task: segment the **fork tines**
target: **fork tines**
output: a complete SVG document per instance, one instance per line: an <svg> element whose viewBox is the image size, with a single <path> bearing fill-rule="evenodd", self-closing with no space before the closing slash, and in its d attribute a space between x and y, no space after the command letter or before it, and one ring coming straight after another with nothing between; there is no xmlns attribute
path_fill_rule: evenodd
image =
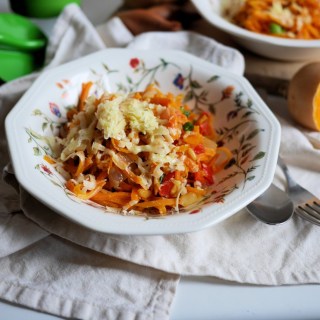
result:
<svg viewBox="0 0 320 320"><path fill-rule="evenodd" d="M318 202L314 201L309 201L309 202L302 205L297 206L296 211L297 215L298 214L307 220L318 225L320 225L320 205Z"/></svg>

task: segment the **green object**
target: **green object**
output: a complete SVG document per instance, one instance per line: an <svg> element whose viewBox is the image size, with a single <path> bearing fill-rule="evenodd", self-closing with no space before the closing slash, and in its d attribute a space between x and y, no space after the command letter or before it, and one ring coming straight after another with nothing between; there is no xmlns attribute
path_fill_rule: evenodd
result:
<svg viewBox="0 0 320 320"><path fill-rule="evenodd" d="M183 126L183 130L186 131L192 131L194 129L194 125L190 122L186 122Z"/></svg>
<svg viewBox="0 0 320 320"><path fill-rule="evenodd" d="M181 108L181 112L187 117L189 117L189 116L191 112L189 110L185 110L182 106Z"/></svg>
<svg viewBox="0 0 320 320"><path fill-rule="evenodd" d="M81 0L10 0L10 5L12 10L17 13L25 16L39 18L48 18L57 16L63 9L67 4L74 3L80 5Z"/></svg>
<svg viewBox="0 0 320 320"><path fill-rule="evenodd" d="M10 13L0 13L0 48L17 49L26 51L37 50L43 48L46 44L47 40L45 36L41 30L29 20L19 15Z"/></svg>
<svg viewBox="0 0 320 320"><path fill-rule="evenodd" d="M0 50L0 79L5 82L7 82L17 78L28 74L34 71L37 67L37 65L33 55L28 53L16 51L10 51Z"/></svg>
<svg viewBox="0 0 320 320"><path fill-rule="evenodd" d="M280 34L284 33L284 29L278 24L273 22L274 23L270 23L269 28L270 32L273 34Z"/></svg>
<svg viewBox="0 0 320 320"><path fill-rule="evenodd" d="M39 28L26 18L13 13L0 13L0 79L6 82L27 74L32 72L37 69L42 67L44 63L46 45L47 43L47 38Z"/></svg>

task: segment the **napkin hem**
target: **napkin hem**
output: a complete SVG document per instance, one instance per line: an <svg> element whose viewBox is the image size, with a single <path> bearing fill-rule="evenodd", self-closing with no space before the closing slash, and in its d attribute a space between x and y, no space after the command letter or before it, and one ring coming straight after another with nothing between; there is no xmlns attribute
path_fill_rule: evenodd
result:
<svg viewBox="0 0 320 320"><path fill-rule="evenodd" d="M169 313L172 301L176 291L174 282L169 280L160 280L147 308L150 306L150 310L138 311L118 309L115 307L110 307L96 303L88 302L85 300L76 298L74 299L48 291L41 290L17 283L2 281L0 284L0 294L1 298L9 302L18 304L39 311L65 317L87 319L117 319L136 320L134 319L144 320L157 319L162 320L169 319Z"/></svg>

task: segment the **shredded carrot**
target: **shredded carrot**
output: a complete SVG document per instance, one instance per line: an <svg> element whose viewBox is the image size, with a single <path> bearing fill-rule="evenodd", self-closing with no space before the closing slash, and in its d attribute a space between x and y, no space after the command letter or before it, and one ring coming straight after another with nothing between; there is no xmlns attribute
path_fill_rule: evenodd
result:
<svg viewBox="0 0 320 320"><path fill-rule="evenodd" d="M48 155L44 155L43 159L48 163L50 164L54 164L57 162L49 156Z"/></svg>
<svg viewBox="0 0 320 320"><path fill-rule="evenodd" d="M83 192L80 187L80 185L76 185L73 189L73 191L77 197L81 198L79 199L87 200L93 197L102 190L103 187L105 183L104 181L99 181L101 182L98 182L96 187L92 190L88 192Z"/></svg>
<svg viewBox="0 0 320 320"><path fill-rule="evenodd" d="M130 193L124 192L111 192L107 190L103 189L102 190L91 197L91 200L98 203L103 205L106 203L111 203L109 202L115 203L121 206L125 203L129 202L130 200Z"/></svg>
<svg viewBox="0 0 320 320"><path fill-rule="evenodd" d="M82 84L82 89L80 97L78 104L78 109L79 111L83 111L85 107L85 102L89 94L90 89L93 84L94 83L90 81Z"/></svg>
<svg viewBox="0 0 320 320"><path fill-rule="evenodd" d="M162 92L152 84L143 91L133 93L126 96L114 93L104 93L99 97L89 97L89 93L94 83L88 82L83 84L77 107L70 111L65 129L61 134L61 156L54 160L45 156L47 162L53 161L71 176L65 187L81 199L93 201L103 206L118 208L123 211L134 210L164 215L181 207L192 205L205 197L209 186L214 183L213 175L223 167L232 155L230 150L225 147L217 148L213 132L213 118L209 113L203 112L198 113L190 109L188 105L183 104L183 96ZM144 114L139 119L139 108L141 104ZM126 114L128 108L135 103L135 109ZM108 113L111 109L118 111L108 118Z"/></svg>
<svg viewBox="0 0 320 320"><path fill-rule="evenodd" d="M166 212L166 206L173 207L174 207L176 203L176 199L174 198L159 198L159 199L148 201L143 202L139 202L136 206L143 209L146 208L157 208L161 214L167 213Z"/></svg>
<svg viewBox="0 0 320 320"><path fill-rule="evenodd" d="M232 17L231 17L234 23L244 28L257 33L286 38L303 39L307 40L320 39L320 4L319 0L296 0L292 1L282 0L266 0L262 1L252 0L246 0L237 13ZM227 8L226 15L228 16L229 11Z"/></svg>

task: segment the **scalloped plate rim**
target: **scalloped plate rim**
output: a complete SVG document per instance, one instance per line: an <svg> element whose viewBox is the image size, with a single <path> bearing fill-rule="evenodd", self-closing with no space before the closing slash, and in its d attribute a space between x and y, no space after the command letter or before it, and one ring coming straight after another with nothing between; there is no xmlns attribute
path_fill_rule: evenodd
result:
<svg viewBox="0 0 320 320"><path fill-rule="evenodd" d="M55 202L49 198L44 200L39 194L36 185L30 184L31 176L22 167L18 165L21 161L21 156L14 152L12 152L15 144L19 139L18 132L11 129L21 126L17 122L17 118L24 109L24 105L34 94L36 89L40 90L39 84L60 73L64 73L70 70L74 69L88 61L97 61L109 53L121 54L125 52L134 55L145 55L150 54L150 49L148 52L144 50L110 49L109 48L68 63L48 70L41 74L38 78L10 112L6 118L5 125L9 146L9 150L17 178L20 183L29 193L49 207L67 218L93 230L101 232L118 234L145 235L167 234L191 232L203 229L215 224L229 217L237 212L265 191L272 182L273 177L276 167L276 161L280 144L280 125L275 117L246 79L231 73L218 66L212 65L206 61L187 53L174 50L157 50L157 54L168 55L178 55L188 60L199 64L203 66L218 70L227 76L241 82L242 87L245 91L250 93L259 104L260 108L268 118L273 129L272 137L270 137L275 153L267 155L272 158L266 159L268 166L265 168L268 173L264 172L264 176L255 186L250 189L251 193L247 196L246 200L239 203L232 203L220 205L220 206L230 207L228 212L218 215L215 219L211 219L208 213L209 209L206 209L206 214L198 215L188 215L188 220L181 221L183 225L178 225L179 216L170 216L171 221L168 222L169 219L158 219L146 221L141 217L129 217L117 216L115 220L127 219L131 219L125 230L117 225L102 225L93 220L83 219L82 216L75 217L69 213L57 206Z"/></svg>

